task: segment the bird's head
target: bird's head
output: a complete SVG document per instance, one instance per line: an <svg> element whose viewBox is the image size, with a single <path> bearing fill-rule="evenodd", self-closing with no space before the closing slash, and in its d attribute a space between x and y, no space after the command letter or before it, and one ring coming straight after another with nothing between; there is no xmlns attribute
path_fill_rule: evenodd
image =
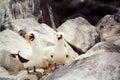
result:
<svg viewBox="0 0 120 80"><path fill-rule="evenodd" d="M35 31L31 31L25 34L25 38L27 42L28 43L29 43L33 42L38 35L39 34Z"/></svg>
<svg viewBox="0 0 120 80"><path fill-rule="evenodd" d="M56 37L58 41L63 39L64 33L62 32L57 32L56 35Z"/></svg>

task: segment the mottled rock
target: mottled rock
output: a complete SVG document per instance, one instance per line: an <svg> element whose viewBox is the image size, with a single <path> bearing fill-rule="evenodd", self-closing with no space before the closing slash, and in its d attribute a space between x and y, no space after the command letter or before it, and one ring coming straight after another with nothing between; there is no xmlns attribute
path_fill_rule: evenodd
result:
<svg viewBox="0 0 120 80"><path fill-rule="evenodd" d="M6 29L7 28L11 29L12 31L12 27L11 22L12 17L9 7L9 1L7 0L5 0L1 2L0 5L0 31L2 31Z"/></svg>
<svg viewBox="0 0 120 80"><path fill-rule="evenodd" d="M31 18L26 18L28 19L20 19L14 20L12 21L13 29L14 31L19 33L22 32L20 33L24 35L27 31L28 32L34 30L38 32L39 34L40 32L40 39L42 44L43 42L43 46L47 46L52 45L56 42L55 41L54 37L55 31L47 25L43 23L44 24L39 24L35 19Z"/></svg>
<svg viewBox="0 0 120 80"><path fill-rule="evenodd" d="M11 29L12 30L13 29L11 24L11 20L16 19L32 18L34 18L33 14L34 12L34 1L32 0L5 0L1 2L0 5L0 31L2 31L6 29L7 28Z"/></svg>
<svg viewBox="0 0 120 80"><path fill-rule="evenodd" d="M0 76L5 75L9 75L9 73L4 67L0 66ZM1 65L1 64L0 63L0 65Z"/></svg>
<svg viewBox="0 0 120 80"><path fill-rule="evenodd" d="M9 4L11 13L12 14L12 18L15 19L20 19L24 18L33 17L33 15L32 15L34 11L34 1L32 0L10 0Z"/></svg>
<svg viewBox="0 0 120 80"><path fill-rule="evenodd" d="M60 26L57 30L65 33L65 39L69 42L76 47L77 47L83 51L84 52L85 52L96 43L99 41L98 38L99 37L96 31L96 28L90 24L89 25L89 21L88 23L84 18L79 17L77 18L68 20Z"/></svg>
<svg viewBox="0 0 120 80"><path fill-rule="evenodd" d="M34 72L32 69L29 74L28 74L26 70L23 70L18 73L16 77L17 79L22 80L28 79L31 80L38 80L39 79L38 75L37 71L38 72L41 73L41 77L40 78L42 77L44 70L42 69L38 69L36 70L37 72Z"/></svg>
<svg viewBox="0 0 120 80"><path fill-rule="evenodd" d="M16 78L17 77L11 76L0 76L0 80L20 80Z"/></svg>
<svg viewBox="0 0 120 80"><path fill-rule="evenodd" d="M117 38L113 38L111 37L118 36L120 35L119 32L120 34L120 22L119 22L115 20L115 16L113 15L107 15L101 19L96 26L97 26L97 29L100 34L101 38L101 40L106 40L107 41L112 40Z"/></svg>
<svg viewBox="0 0 120 80"><path fill-rule="evenodd" d="M105 42L102 42L97 44L87 52L86 56L80 58L75 61L71 64L63 67L57 70L51 75L50 75L45 79L48 80L120 80L120 67L119 69L120 63L120 51L118 46ZM91 54L93 55L88 55Z"/></svg>
<svg viewBox="0 0 120 80"><path fill-rule="evenodd" d="M0 53L0 66L4 68L1 70L7 69L5 70L9 72L9 74L14 74L14 75L18 73L20 70L24 69L24 68L21 62L15 58L11 55L12 53L8 51L4 50L1 50ZM1 75L3 73L1 72L0 72ZM8 74L7 73L7 75L8 75Z"/></svg>
<svg viewBox="0 0 120 80"><path fill-rule="evenodd" d="M5 30L1 32L0 33L0 50L4 50L2 49L10 51L11 53L16 54L19 52L17 51L21 51L23 49L29 49L30 47L30 46L28 43L26 46L26 42L24 38L19 35L19 34L8 29Z"/></svg>

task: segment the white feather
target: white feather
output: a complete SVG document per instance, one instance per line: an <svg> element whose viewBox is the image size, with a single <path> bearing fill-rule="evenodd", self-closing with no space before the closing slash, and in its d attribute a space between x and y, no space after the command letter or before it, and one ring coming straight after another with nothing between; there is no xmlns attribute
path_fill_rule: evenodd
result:
<svg viewBox="0 0 120 80"><path fill-rule="evenodd" d="M70 56L68 53L68 52L64 44L65 44L64 35L64 33L60 32L57 32L56 35L60 36L58 35L62 35L62 38L59 40L57 40L55 45L52 51L51 55L53 55L53 63L59 66L64 65L62 64L66 64L66 62L70 62L68 60L68 58L66 58L67 55ZM56 37L57 37L58 36L56 36Z"/></svg>
<svg viewBox="0 0 120 80"><path fill-rule="evenodd" d="M26 58L30 60L26 63L24 63L24 67L26 68L29 67L33 67L34 66L42 68L47 67L48 67L47 57L46 59L45 54L45 53L44 49L41 44L40 42L39 33L38 33L35 31L31 31L26 34L30 34L30 33L34 34L35 39L30 43L31 47L31 51L30 55L23 55L25 56L20 55L24 58Z"/></svg>

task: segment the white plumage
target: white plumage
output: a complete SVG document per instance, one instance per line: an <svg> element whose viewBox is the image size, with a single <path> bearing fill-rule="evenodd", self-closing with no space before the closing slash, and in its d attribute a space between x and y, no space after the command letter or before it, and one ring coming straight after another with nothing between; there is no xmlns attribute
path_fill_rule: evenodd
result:
<svg viewBox="0 0 120 80"><path fill-rule="evenodd" d="M28 62L24 63L24 67L27 68L35 66L38 67L43 68L48 67L48 63L49 64L46 57L45 58L45 53L44 49L41 44L40 42L39 33L35 31L32 31L28 32L25 36L28 44L29 42L31 46L31 53L28 53L31 55L25 55L21 54L23 55L20 54L20 56L26 59L27 56L27 60L30 60Z"/></svg>
<svg viewBox="0 0 120 80"><path fill-rule="evenodd" d="M52 51L51 57L53 61L53 65L54 64L57 66L61 66L68 63L70 61L67 61L71 59L69 59L70 57L70 55L69 55L67 50L65 46L64 33L62 32L57 32L55 38L56 36L56 43Z"/></svg>

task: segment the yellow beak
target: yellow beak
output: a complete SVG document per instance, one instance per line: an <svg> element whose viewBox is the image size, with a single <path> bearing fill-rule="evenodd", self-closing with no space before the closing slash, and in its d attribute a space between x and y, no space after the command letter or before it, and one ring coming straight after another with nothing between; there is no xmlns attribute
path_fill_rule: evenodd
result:
<svg viewBox="0 0 120 80"><path fill-rule="evenodd" d="M30 43L32 41L30 40L26 40L26 44Z"/></svg>
<svg viewBox="0 0 120 80"><path fill-rule="evenodd" d="M26 42L26 44L30 43L31 41L29 38L29 36L32 34L25 34Z"/></svg>

